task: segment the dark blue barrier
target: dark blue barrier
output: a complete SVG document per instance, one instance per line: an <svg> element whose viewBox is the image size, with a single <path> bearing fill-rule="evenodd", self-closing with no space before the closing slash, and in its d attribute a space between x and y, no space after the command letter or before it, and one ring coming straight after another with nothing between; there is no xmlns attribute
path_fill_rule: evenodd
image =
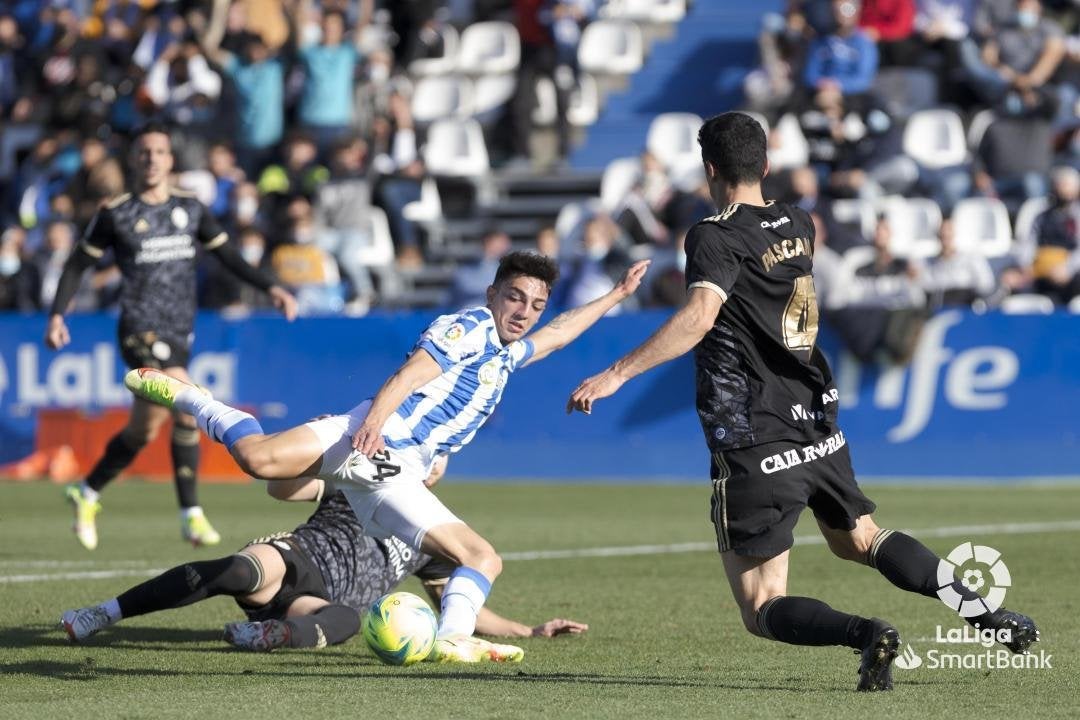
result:
<svg viewBox="0 0 1080 720"><path fill-rule="evenodd" d="M841 421L860 474L878 476L1026 477L1080 475L1080 452L1076 416L1080 403L1080 315L1006 316L946 312L930 321L911 367L889 372L865 369L835 352L836 342L826 334L821 341L833 360L842 402ZM646 337L667 317L659 312L606 319L569 348L513 376L500 407L473 443L453 460L454 474L488 478L707 479L708 459L694 410L690 360L687 356L630 382L616 397L600 402L592 416L564 415L565 398L583 377L593 374ZM304 319L290 325L273 316L230 321L214 315L200 316L191 373L221 398L257 408L267 430L279 430L326 412L344 411L376 391L433 316L427 313L351 318ZM0 315L0 464L32 451L36 408L65 406L91 409L127 403L111 316L75 316L68 319L74 342L61 353L50 352L40 344L45 318Z"/></svg>

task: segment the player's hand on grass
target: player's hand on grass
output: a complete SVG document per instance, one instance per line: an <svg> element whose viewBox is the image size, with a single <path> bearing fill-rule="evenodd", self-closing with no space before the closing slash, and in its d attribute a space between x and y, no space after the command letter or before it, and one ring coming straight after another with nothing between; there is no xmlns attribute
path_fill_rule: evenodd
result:
<svg viewBox="0 0 1080 720"><path fill-rule="evenodd" d="M353 448L358 451L366 457L370 459L377 453L385 450L385 443L381 431L381 426L369 425L364 423L356 432L353 436L352 443Z"/></svg>
<svg viewBox="0 0 1080 720"><path fill-rule="evenodd" d="M270 288L268 292L272 300L274 305L285 317L290 322L296 318L298 313L298 304L296 298L289 292L283 288L275 285Z"/></svg>
<svg viewBox="0 0 1080 720"><path fill-rule="evenodd" d="M44 342L48 348L55 350L61 349L69 343L71 339L70 334L63 317L60 315L51 315L48 321Z"/></svg>
<svg viewBox="0 0 1080 720"><path fill-rule="evenodd" d="M638 288L642 278L651 262L652 261L647 259L636 262L629 268L625 272L620 280L615 287L615 291L619 293L624 297L630 297Z"/></svg>
<svg viewBox="0 0 1080 720"><path fill-rule="evenodd" d="M565 619L553 619L533 628L532 633L532 637L552 637L563 634L579 634L587 631L589 626L587 624Z"/></svg>
<svg viewBox="0 0 1080 720"><path fill-rule="evenodd" d="M569 415L575 410L591 415L593 403L597 400L611 396L621 387L625 380L610 368L601 373L583 381L571 395L566 406L566 411Z"/></svg>

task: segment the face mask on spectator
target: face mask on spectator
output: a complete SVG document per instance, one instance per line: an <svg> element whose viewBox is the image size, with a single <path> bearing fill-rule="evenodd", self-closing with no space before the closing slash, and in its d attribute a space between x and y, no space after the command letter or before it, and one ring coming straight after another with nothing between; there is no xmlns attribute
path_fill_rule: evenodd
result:
<svg viewBox="0 0 1080 720"><path fill-rule="evenodd" d="M255 220L258 209L258 203L257 199L250 197L244 197L237 200L236 212L237 220L242 223L249 223Z"/></svg>
<svg viewBox="0 0 1080 720"><path fill-rule="evenodd" d="M369 70L369 77L371 81L377 84L380 84L384 82L389 78L390 72L390 66L380 63L370 65Z"/></svg>
<svg viewBox="0 0 1080 720"><path fill-rule="evenodd" d="M21 266L21 259L16 255L0 255L0 275L7 276L13 276L18 272Z"/></svg>
<svg viewBox="0 0 1080 720"><path fill-rule="evenodd" d="M263 248L256 245L247 245L241 248L240 253L242 257L249 265L256 266L261 260L264 252Z"/></svg>
<svg viewBox="0 0 1080 720"><path fill-rule="evenodd" d="M608 248L602 245L593 245L586 248L586 255L590 260L599 261L606 257L608 253Z"/></svg>
<svg viewBox="0 0 1080 720"><path fill-rule="evenodd" d="M1028 11L1017 11L1016 20L1019 26L1023 28L1034 28L1038 23L1039 18L1038 14Z"/></svg>

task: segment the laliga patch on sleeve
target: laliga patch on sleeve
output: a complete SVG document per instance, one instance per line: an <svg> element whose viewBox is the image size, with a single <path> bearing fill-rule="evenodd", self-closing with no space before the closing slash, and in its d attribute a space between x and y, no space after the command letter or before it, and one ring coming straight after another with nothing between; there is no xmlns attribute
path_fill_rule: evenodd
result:
<svg viewBox="0 0 1080 720"><path fill-rule="evenodd" d="M460 341L465 334L465 327L460 323L455 323L450 325L443 334L441 340L448 345L452 345Z"/></svg>

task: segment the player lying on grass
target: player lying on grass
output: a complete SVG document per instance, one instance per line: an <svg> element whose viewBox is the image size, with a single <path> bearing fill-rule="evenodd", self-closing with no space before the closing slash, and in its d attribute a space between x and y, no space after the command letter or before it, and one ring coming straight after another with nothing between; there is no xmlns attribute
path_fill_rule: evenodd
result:
<svg viewBox="0 0 1080 720"><path fill-rule="evenodd" d="M311 517L292 531L255 540L236 553L222 559L185 563L99 604L64 612L61 623L72 642L80 641L123 619L188 605L219 595L233 596L249 621L226 624L225 639L238 648L263 652L278 648L318 648L346 641L360 630L360 615L376 599L389 592L410 575L416 575L437 604L455 567L413 550L396 538L376 539L365 534L343 495L331 488L324 495L324 480L301 480L268 484L271 494L283 500L316 500L320 505ZM569 620L554 619L533 627L500 616L484 607L476 620L476 633L504 637L552 637L559 634L584 632L589 626ZM429 486L438 480L446 464L438 462L427 482ZM507 651L493 644L494 653L477 656L480 661Z"/></svg>
<svg viewBox="0 0 1080 720"><path fill-rule="evenodd" d="M649 261L635 263L608 294L585 305L565 312L526 338L544 310L558 271L553 261L537 254L517 252L502 257L485 305L438 318L422 335L408 359L384 384L372 400L366 400L346 414L313 421L277 434L265 434L255 417L210 398L204 390L152 369L133 370L124 378L128 389L148 401L192 414L206 435L225 445L242 468L253 477L274 481L314 476L331 482L344 494L366 533L376 538L398 537L410 547L456 566L441 597L441 615L434 653L468 663L494 650L472 638L479 612L501 567L501 559L490 544L444 506L424 485L435 457L456 452L467 444L498 404L510 373L567 345L638 288ZM524 653L519 647L501 646L507 650L493 659L519 661Z"/></svg>
<svg viewBox="0 0 1080 720"><path fill-rule="evenodd" d="M905 533L879 528L871 515L875 508L856 482L845 437L837 424L838 393L828 364L817 345L818 309L812 275L814 227L809 215L799 207L763 200L761 182L768 171L766 135L754 118L734 111L709 119L699 132L704 168L719 214L696 223L686 237L688 303L641 345L601 373L583 381L568 400L567 411L591 412L596 401L614 394L627 380L693 349L696 369L697 408L712 461L711 514L726 574L749 633L795 645L843 645L861 651L859 691L891 690L891 665L901 641L897 630L884 621L840 612L817 599L787 595L788 562L795 524L803 509L810 507L830 548L838 557L873 567L898 588L945 600L958 610L968 604L983 611L965 619L983 629L1008 630L1010 651L1024 653L1039 636L1033 621L1022 614L983 605L980 596L949 574L939 582L939 559L929 548Z"/></svg>

